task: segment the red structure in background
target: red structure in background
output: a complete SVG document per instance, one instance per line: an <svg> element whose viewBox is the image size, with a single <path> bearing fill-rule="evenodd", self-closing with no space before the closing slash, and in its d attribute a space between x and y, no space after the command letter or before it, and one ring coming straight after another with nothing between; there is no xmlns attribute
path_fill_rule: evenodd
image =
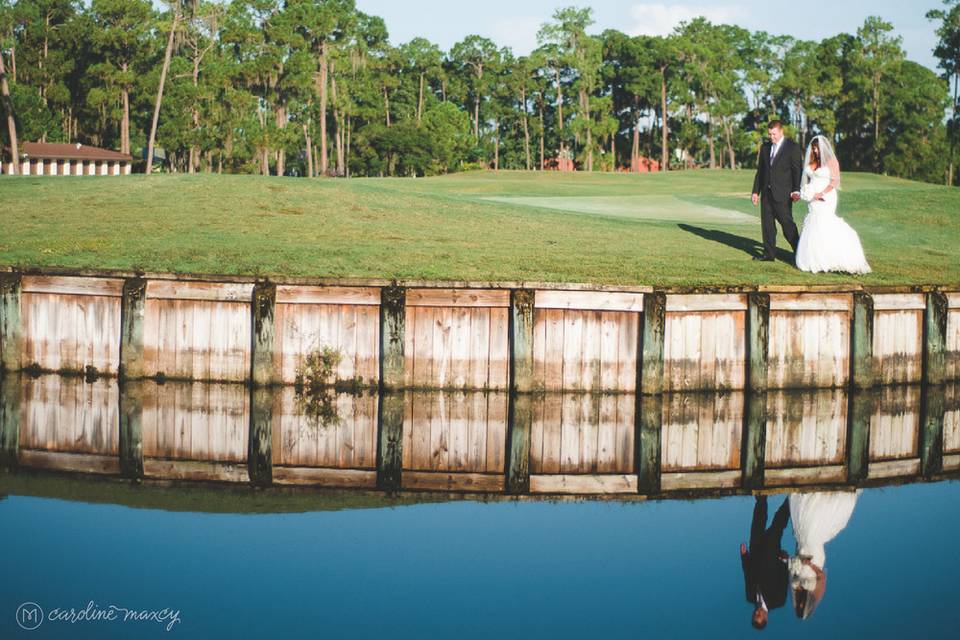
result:
<svg viewBox="0 0 960 640"><path fill-rule="evenodd" d="M634 173L651 173L660 171L660 164L658 161L642 156L635 156L632 160L629 172Z"/></svg>
<svg viewBox="0 0 960 640"><path fill-rule="evenodd" d="M662 171L658 161L642 156L638 156L632 159L630 167L621 167L616 171L626 173L653 173ZM569 151L560 154L555 158L550 158L545 161L545 170L565 172L573 172L577 170L571 153Z"/></svg>

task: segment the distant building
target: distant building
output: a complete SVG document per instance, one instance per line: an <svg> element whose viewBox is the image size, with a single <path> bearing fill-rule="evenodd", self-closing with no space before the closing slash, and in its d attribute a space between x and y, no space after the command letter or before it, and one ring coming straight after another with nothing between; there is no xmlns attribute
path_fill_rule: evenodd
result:
<svg viewBox="0 0 960 640"><path fill-rule="evenodd" d="M26 142L19 146L20 158L20 175L45 176L111 176L130 175L132 156L114 151L77 143L46 143ZM1 167L3 173L10 176L15 172L12 161Z"/></svg>

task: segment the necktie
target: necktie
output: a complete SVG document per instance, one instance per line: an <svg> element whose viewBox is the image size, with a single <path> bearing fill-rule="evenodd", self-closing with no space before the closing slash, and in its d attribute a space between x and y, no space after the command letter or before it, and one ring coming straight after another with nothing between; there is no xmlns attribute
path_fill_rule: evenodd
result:
<svg viewBox="0 0 960 640"><path fill-rule="evenodd" d="M775 157L779 143L772 144L770 156L771 164Z"/></svg>

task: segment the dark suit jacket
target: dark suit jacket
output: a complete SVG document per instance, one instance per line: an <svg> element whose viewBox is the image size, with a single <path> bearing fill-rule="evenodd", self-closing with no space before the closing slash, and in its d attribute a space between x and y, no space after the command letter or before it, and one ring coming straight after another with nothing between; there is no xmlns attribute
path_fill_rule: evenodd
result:
<svg viewBox="0 0 960 640"><path fill-rule="evenodd" d="M778 557L781 550L781 539L789 517L788 504L786 500L776 512L770 527L766 529L766 497L756 501L751 529L749 552L741 556L745 585L746 600L752 604L756 604L756 593L761 593L769 610L783 606L787 598L788 571L785 563Z"/></svg>
<svg viewBox="0 0 960 640"><path fill-rule="evenodd" d="M753 188L753 193L766 197L772 197L775 202L783 202L788 201L792 192L799 192L803 170L803 154L799 145L785 137L776 156L771 164L770 159L771 143L768 141L762 145Z"/></svg>

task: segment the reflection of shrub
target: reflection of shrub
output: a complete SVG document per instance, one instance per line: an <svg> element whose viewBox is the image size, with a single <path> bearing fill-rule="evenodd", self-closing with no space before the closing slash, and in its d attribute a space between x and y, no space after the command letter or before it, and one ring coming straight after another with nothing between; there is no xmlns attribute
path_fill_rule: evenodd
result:
<svg viewBox="0 0 960 640"><path fill-rule="evenodd" d="M332 386L334 382L336 369L343 358L339 350L325 346L308 354L298 367L295 380L295 395L298 407L303 415L315 425L322 428L339 424L339 417L337 413L335 391Z"/></svg>

